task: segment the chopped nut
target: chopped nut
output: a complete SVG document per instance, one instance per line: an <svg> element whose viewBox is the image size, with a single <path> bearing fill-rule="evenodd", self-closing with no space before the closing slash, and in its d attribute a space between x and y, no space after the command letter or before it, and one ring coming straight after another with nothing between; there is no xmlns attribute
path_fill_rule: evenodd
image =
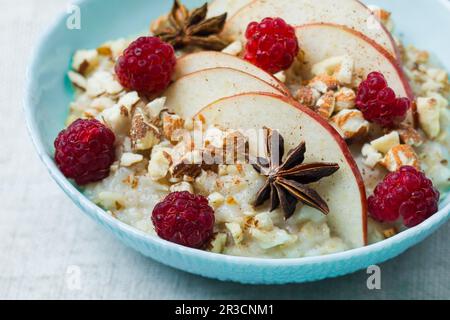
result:
<svg viewBox="0 0 450 320"><path fill-rule="evenodd" d="M123 52L127 47L129 45L129 41L128 41L124 39L117 39L119 40L109 41L103 44L99 47L97 48L97 52L99 55L108 56L112 58L113 59L117 59Z"/></svg>
<svg viewBox="0 0 450 320"><path fill-rule="evenodd" d="M182 135L182 130L184 127L184 121L180 116L173 114L165 113L162 120L163 122L163 129L164 135L168 140L173 141L179 141L183 134Z"/></svg>
<svg viewBox="0 0 450 320"><path fill-rule="evenodd" d="M334 90L333 91L337 89L339 84L337 80L333 77L326 74L321 74L312 79L308 84L308 86L315 89L321 93L323 94L330 90Z"/></svg>
<svg viewBox="0 0 450 320"><path fill-rule="evenodd" d="M96 199L96 203L106 210L119 210L124 207L125 201L122 194L115 192L103 191L98 194L98 199Z"/></svg>
<svg viewBox="0 0 450 320"><path fill-rule="evenodd" d="M243 240L243 232L241 227L240 224L233 222L229 223L224 224L229 231L235 243L238 244Z"/></svg>
<svg viewBox="0 0 450 320"><path fill-rule="evenodd" d="M406 126L402 126L397 130L400 136L400 139L402 143L417 147L421 146L422 145L424 141L422 137L419 132L412 127L408 126L404 125Z"/></svg>
<svg viewBox="0 0 450 320"><path fill-rule="evenodd" d="M182 177L187 179L190 181L195 178L199 176L202 172L202 170L208 171L208 170L217 172L218 168L217 164L211 163L206 163L204 153L199 150L194 150L194 151L186 153L182 158L171 166L170 171L172 177L178 178Z"/></svg>
<svg viewBox="0 0 450 320"><path fill-rule="evenodd" d="M111 73L104 71L96 71L87 81L86 91L89 96L94 98L106 93L109 94L117 94L124 90L118 81L116 80Z"/></svg>
<svg viewBox="0 0 450 320"><path fill-rule="evenodd" d="M225 199L220 193L216 192L213 193L208 196L208 198L209 204L214 208L216 208L220 206L224 203Z"/></svg>
<svg viewBox="0 0 450 320"><path fill-rule="evenodd" d="M417 109L419 117L419 122L421 127L430 139L436 138L440 132L440 110L438 102L435 98L417 98Z"/></svg>
<svg viewBox="0 0 450 320"><path fill-rule="evenodd" d="M134 105L135 107L140 100L139 96L137 92L133 91L126 94L121 97L118 102L118 105L122 107L122 106L128 109L129 112L132 112Z"/></svg>
<svg viewBox="0 0 450 320"><path fill-rule="evenodd" d="M166 177L166 176L169 171L170 164L170 160L167 156L167 152L162 148L153 148L151 156L149 163L148 170L149 175L153 181L157 181Z"/></svg>
<svg viewBox="0 0 450 320"><path fill-rule="evenodd" d="M132 146L133 150L148 150L161 141L161 134L158 128L152 124L150 122L140 109L137 109L134 114L132 120L130 134Z"/></svg>
<svg viewBox="0 0 450 320"><path fill-rule="evenodd" d="M98 54L96 50L78 50L74 55L72 64L72 68L79 73L85 76L86 75L94 69L98 64Z"/></svg>
<svg viewBox="0 0 450 320"><path fill-rule="evenodd" d="M237 56L242 52L243 46L241 41L237 40L233 42L221 51L224 53L232 55Z"/></svg>
<svg viewBox="0 0 450 320"><path fill-rule="evenodd" d="M392 148L400 144L400 140L399 133L396 131L392 131L392 132L377 139L372 141L371 144L376 150L384 154L385 154Z"/></svg>
<svg viewBox="0 0 450 320"><path fill-rule="evenodd" d="M336 99L335 99L333 91L329 91L321 97L317 102L317 113L321 116L326 119L328 119L332 116L333 112L334 112Z"/></svg>
<svg viewBox="0 0 450 320"><path fill-rule="evenodd" d="M109 108L113 107L115 103L111 98L106 97L102 96L103 97L100 97L93 99L90 105L90 107L99 111L102 111Z"/></svg>
<svg viewBox="0 0 450 320"><path fill-rule="evenodd" d="M194 190L191 184L187 182L183 181L170 186L170 192L179 192L186 191L192 193L194 193Z"/></svg>
<svg viewBox="0 0 450 320"><path fill-rule="evenodd" d="M211 146L215 148L223 148L225 143L225 137L226 133L220 129L216 127L212 127L207 129L204 135L204 146L207 147Z"/></svg>
<svg viewBox="0 0 450 320"><path fill-rule="evenodd" d="M225 233L218 233L218 235L217 233L212 241L211 240L210 247L210 252L217 253L222 253L224 248L227 241L227 234Z"/></svg>
<svg viewBox="0 0 450 320"><path fill-rule="evenodd" d="M259 214L254 217L255 225L258 228L264 230L272 230L274 225L269 213L268 212L264 212Z"/></svg>
<svg viewBox="0 0 450 320"><path fill-rule="evenodd" d="M394 228L390 228L385 230L384 229L383 234L385 238L386 239L390 238L394 236L398 233L396 229Z"/></svg>
<svg viewBox="0 0 450 320"><path fill-rule="evenodd" d="M362 149L361 153L363 157L363 163L367 166L371 168L373 168L381 161L383 157L381 153L376 150L371 144L365 144Z"/></svg>
<svg viewBox="0 0 450 320"><path fill-rule="evenodd" d="M359 138L367 134L370 126L369 122L365 120L363 115L361 111L354 109L344 109L334 116L332 120L337 126L341 131L344 138L348 139L352 139Z"/></svg>
<svg viewBox="0 0 450 320"><path fill-rule="evenodd" d="M98 120L103 122L117 135L124 135L128 133L130 129L131 121L130 117L128 113L124 113L118 105L114 105L114 106L106 109L100 113L97 117Z"/></svg>
<svg viewBox="0 0 450 320"><path fill-rule="evenodd" d="M420 169L419 160L414 150L411 146L403 144L404 145L399 145L395 146L388 151L386 155L380 163L390 171L393 172L397 171L401 167L407 165L417 167L415 168Z"/></svg>
<svg viewBox="0 0 450 320"><path fill-rule="evenodd" d="M87 81L85 77L78 73L73 71L69 71L68 74L68 76L73 85L78 88L84 90L86 90L87 85Z"/></svg>
<svg viewBox="0 0 450 320"><path fill-rule="evenodd" d="M343 87L338 91L335 93L336 101L335 111L338 112L345 109L353 109L355 106L356 94L352 89L345 87Z"/></svg>
<svg viewBox="0 0 450 320"><path fill-rule="evenodd" d="M143 156L139 154L129 153L123 153L121 157L120 164L121 166L126 167L132 166L134 164L142 161L143 160Z"/></svg>
<svg viewBox="0 0 450 320"><path fill-rule="evenodd" d="M296 92L295 97L301 104L306 106L309 107L313 107L315 106L317 101L320 97L320 92L315 89L312 88L307 86L303 86L305 87L302 87Z"/></svg>
<svg viewBox="0 0 450 320"><path fill-rule="evenodd" d="M161 97L163 98L158 98L148 103L144 108L144 109L150 117L154 118L158 118L162 112L165 108L166 97Z"/></svg>
<svg viewBox="0 0 450 320"><path fill-rule="evenodd" d="M274 77L280 81L280 82L285 83L287 78L286 73L285 71L281 71L279 72L275 74L274 73Z"/></svg>
<svg viewBox="0 0 450 320"><path fill-rule="evenodd" d="M332 57L315 64L312 68L312 72L315 76L324 75L333 76L333 78L340 83L345 84L351 84L353 76L354 62L350 56L345 55L343 56Z"/></svg>

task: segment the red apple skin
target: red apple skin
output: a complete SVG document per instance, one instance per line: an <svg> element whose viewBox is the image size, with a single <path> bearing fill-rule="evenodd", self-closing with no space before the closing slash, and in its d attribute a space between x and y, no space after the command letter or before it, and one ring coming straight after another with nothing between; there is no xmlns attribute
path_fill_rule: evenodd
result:
<svg viewBox="0 0 450 320"><path fill-rule="evenodd" d="M380 45L374 41L358 31L352 29L345 26L336 24L328 23L313 23L300 26L296 26L296 29L301 28L306 28L312 26L325 26L337 28L358 37L366 42L376 49L382 56L386 58L395 69L401 81L406 93L408 98L412 101L415 101L415 95L407 78L398 60L392 56L389 52ZM417 127L418 123L418 117L416 104L412 102L411 108L412 118L414 127Z"/></svg>
<svg viewBox="0 0 450 320"><path fill-rule="evenodd" d="M360 198L362 205L362 212L363 230L364 244L368 245L367 230L367 214L368 210L365 185L363 179L356 163L345 141L337 131L324 119L309 108L301 104L292 98L280 96L268 93L262 93L256 92L254 93L245 93L220 99L218 101L222 101L228 99L238 96L254 95L255 94L275 98L292 105L294 107L305 113L315 120L325 128L335 140L338 144L353 173L358 185L360 193ZM209 107L209 105L198 112L194 118L198 115L202 113L203 110ZM216 101L210 105L216 104Z"/></svg>
<svg viewBox="0 0 450 320"><path fill-rule="evenodd" d="M267 74L267 76L271 78L276 82L277 82L280 88L278 88L274 86L270 83L268 84L283 92L280 93L283 93L288 96L292 96L290 91L285 84L280 81L275 77L271 74L263 70L252 64L252 66L259 69L263 72ZM192 53L184 55L179 58L178 57L178 62L182 61L184 59L188 58L193 55L199 54L203 54L204 52L202 51L197 53ZM228 55L242 60L246 63L250 63L238 57L233 56L229 54L224 53L220 53L223 54ZM237 71L245 72L246 71L240 70ZM251 74L253 77L257 77L255 75ZM197 72L201 71L202 70L198 70ZM234 68L229 67L232 69ZM263 79L260 80L264 81ZM183 75L186 76L188 75Z"/></svg>
<svg viewBox="0 0 450 320"><path fill-rule="evenodd" d="M400 50L397 45L391 34L381 22L380 21L380 26L388 37L391 43L394 50L395 56L394 58L398 60L398 62L401 62L401 55ZM238 15L246 10L256 2L259 0L253 0L253 1L249 3L241 8L234 14L230 17L228 19L225 25L224 30L226 30L230 20L237 19ZM355 2L365 9L366 10L367 10L368 15L372 15L373 14L369 7L363 3L359 0L352 0ZM323 21L323 23L328 23L327 21ZM387 52L391 55L386 49L385 50Z"/></svg>

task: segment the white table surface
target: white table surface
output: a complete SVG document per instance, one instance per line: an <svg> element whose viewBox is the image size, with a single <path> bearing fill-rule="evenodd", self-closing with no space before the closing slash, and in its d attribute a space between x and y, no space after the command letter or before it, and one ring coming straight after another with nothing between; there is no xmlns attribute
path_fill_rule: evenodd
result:
<svg viewBox="0 0 450 320"><path fill-rule="evenodd" d="M65 10L67 0L0 0L0 185L0 298L9 299L302 299L310 298L363 299L395 298L400 299L446 299L450 298L450 224L446 225L426 241L394 260L382 265L382 290L369 291L366 286L367 275L365 271L344 277L310 284L279 286L247 286L206 279L169 268L144 257L125 246L81 213L51 179L36 155L25 128L22 106L22 99L26 66L38 35L58 12ZM68 285L73 270L80 270L79 285Z"/></svg>

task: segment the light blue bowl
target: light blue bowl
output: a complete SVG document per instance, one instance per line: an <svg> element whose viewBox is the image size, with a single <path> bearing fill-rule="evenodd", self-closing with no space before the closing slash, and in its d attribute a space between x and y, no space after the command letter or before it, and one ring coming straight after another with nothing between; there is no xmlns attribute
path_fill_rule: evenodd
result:
<svg viewBox="0 0 450 320"><path fill-rule="evenodd" d="M450 205L448 197L440 211L421 225L401 233L392 238L370 246L336 254L318 257L274 260L225 256L179 246L141 232L111 217L87 199L59 172L52 159L54 138L63 127L68 110L68 105L73 93L65 76L73 53L78 48L93 48L106 40L127 36L146 30L150 21L170 9L171 1L147 0L124 1L120 0L86 0L78 3L81 8L81 30L67 30L66 25L66 15L60 17L42 38L29 68L25 104L25 114L30 133L40 157L48 169L51 175L64 191L84 212L119 238L127 245L147 256L167 265L202 276L245 283L264 284L304 282L343 275L383 262L396 256L423 240L436 230L449 218ZM450 6L446 0L385 0L372 2L393 11L398 30L403 34L406 41L433 51L446 68L450 71L450 44L447 39L450 28ZM201 5L201 0L184 1L190 6Z"/></svg>

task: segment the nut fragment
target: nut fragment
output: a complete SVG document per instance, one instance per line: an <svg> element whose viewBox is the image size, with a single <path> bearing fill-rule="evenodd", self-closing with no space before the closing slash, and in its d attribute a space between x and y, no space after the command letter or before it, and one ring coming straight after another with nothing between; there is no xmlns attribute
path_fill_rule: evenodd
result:
<svg viewBox="0 0 450 320"><path fill-rule="evenodd" d="M317 113L321 116L326 119L329 119L332 115L334 111L335 107L336 100L333 91L329 91L321 97L317 102Z"/></svg>
<svg viewBox="0 0 450 320"><path fill-rule="evenodd" d="M335 111L339 112L340 111L346 109L353 109L355 106L356 94L352 89L345 87L343 87L338 91L335 93L336 101Z"/></svg>
<svg viewBox="0 0 450 320"><path fill-rule="evenodd" d="M420 169L419 159L414 150L411 146L403 144L404 145L399 145L395 146L388 151L386 155L380 163L387 169L392 172L397 171L400 167L408 165Z"/></svg>
<svg viewBox="0 0 450 320"><path fill-rule="evenodd" d="M436 138L440 134L440 108L438 102L435 98L417 98L417 109L419 117L419 122L421 127L430 139Z"/></svg>
<svg viewBox="0 0 450 320"><path fill-rule="evenodd" d="M334 90L333 91L337 89L339 84L336 78L333 77L326 74L322 74L313 78L308 84L308 86L317 90L321 93L323 94L330 90Z"/></svg>
<svg viewBox="0 0 450 320"><path fill-rule="evenodd" d="M158 118L162 112L165 108L166 97L162 97L154 100L150 102L143 108L144 110L148 115L149 116L153 118Z"/></svg>
<svg viewBox="0 0 450 320"><path fill-rule="evenodd" d="M397 130L399 134L401 142L412 146L418 147L422 145L424 141L420 133L411 126L403 125Z"/></svg>
<svg viewBox="0 0 450 320"><path fill-rule="evenodd" d="M280 81L280 82L285 83L287 79L287 76L285 71L281 71L273 75L274 77Z"/></svg>
<svg viewBox="0 0 450 320"><path fill-rule="evenodd" d="M365 120L363 115L361 111L354 109L344 109L334 116L332 120L337 126L340 130L345 139L352 139L359 138L367 134L370 126L369 122Z"/></svg>
<svg viewBox="0 0 450 320"><path fill-rule="evenodd" d="M395 146L400 144L400 140L399 133L396 131L392 131L392 132L377 139L372 141L371 144L376 150L384 154L386 154L389 150Z"/></svg>
<svg viewBox="0 0 450 320"><path fill-rule="evenodd" d="M338 56L327 59L313 65L312 69L312 73L317 76L320 75L324 75L333 76L335 80L343 84L351 84L353 75L354 63L353 59L349 56L345 55L343 56Z"/></svg>
<svg viewBox="0 0 450 320"><path fill-rule="evenodd" d="M223 195L217 192L213 192L215 193L211 193L208 197L209 204L214 208L216 208L220 206L224 203L225 199Z"/></svg>
<svg viewBox="0 0 450 320"><path fill-rule="evenodd" d="M121 157L120 164L121 166L126 167L132 166L132 165L142 161L143 160L143 156L139 154L129 153L123 153Z"/></svg>
<svg viewBox="0 0 450 320"><path fill-rule="evenodd" d="M376 150L371 144L365 144L362 149L361 153L363 157L363 163L367 166L371 168L373 168L381 161L383 157L381 153Z"/></svg>
<svg viewBox="0 0 450 320"><path fill-rule="evenodd" d="M312 88L307 86L303 86L296 92L295 97L301 104L306 106L309 107L313 107L315 106L317 101L320 97L320 92L315 89Z"/></svg>
<svg viewBox="0 0 450 320"><path fill-rule="evenodd" d="M192 193L194 193L194 190L191 184L187 182L183 181L170 186L170 192L179 192L186 191Z"/></svg>
<svg viewBox="0 0 450 320"><path fill-rule="evenodd" d="M398 233L396 229L394 228L388 228L390 229L383 230L383 234L385 238L386 239L390 238L394 236Z"/></svg>
<svg viewBox="0 0 450 320"><path fill-rule="evenodd" d="M237 56L242 52L243 48L242 42L238 40L237 40L233 42L221 51L224 53L232 55Z"/></svg>
<svg viewBox="0 0 450 320"><path fill-rule="evenodd" d="M161 133L157 127L150 123L149 119L144 115L141 109L137 109L134 114L132 120L130 134L132 146L133 150L146 150L150 149L161 141Z"/></svg>
<svg viewBox="0 0 450 320"><path fill-rule="evenodd" d="M98 54L96 50L79 50L77 51L76 51L73 57L72 68L79 73L85 76L86 75L90 72L97 66L99 61L98 58Z"/></svg>
<svg viewBox="0 0 450 320"><path fill-rule="evenodd" d="M162 119L163 125L163 131L164 135L168 140L173 141L179 141L182 136L183 135L182 130L184 127L184 120L179 116L175 114L165 113Z"/></svg>
<svg viewBox="0 0 450 320"><path fill-rule="evenodd" d="M86 78L79 73L73 71L69 71L68 74L69 79L75 87L80 88L78 89L86 90L87 84L87 82Z"/></svg>
<svg viewBox="0 0 450 320"><path fill-rule="evenodd" d="M148 173L152 180L157 181L166 177L170 167L171 161L170 157L164 148L154 148L152 151L148 167Z"/></svg>
<svg viewBox="0 0 450 320"><path fill-rule="evenodd" d="M132 112L133 111L133 107L137 105L139 103L140 99L140 98L137 92L133 91L134 92L130 92L124 95L119 99L118 104L119 106L127 108L129 112Z"/></svg>

